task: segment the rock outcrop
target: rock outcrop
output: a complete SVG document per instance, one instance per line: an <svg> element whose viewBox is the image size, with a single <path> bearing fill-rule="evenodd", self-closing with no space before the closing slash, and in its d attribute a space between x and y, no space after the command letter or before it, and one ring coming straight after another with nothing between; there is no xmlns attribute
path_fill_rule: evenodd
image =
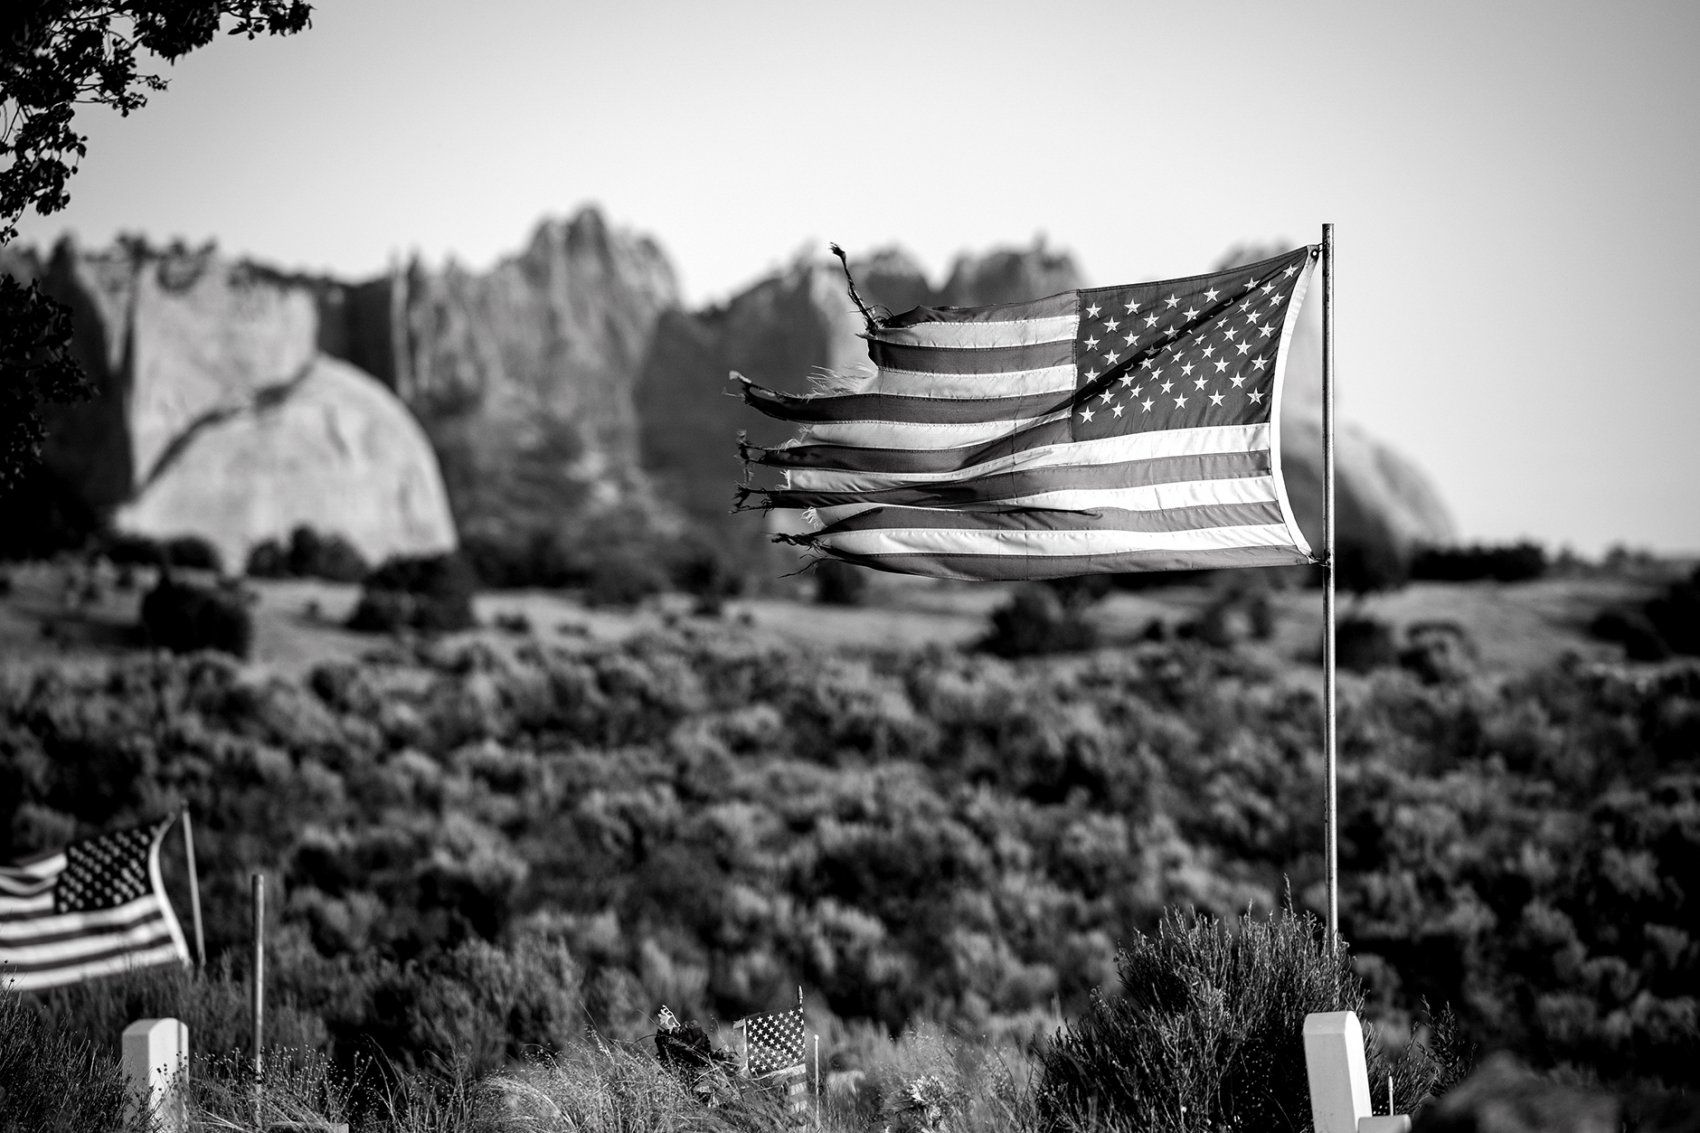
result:
<svg viewBox="0 0 1700 1133"><path fill-rule="evenodd" d="M202 534L217 546L227 567L240 568L253 546L303 524L321 532L340 532L374 565L393 555L434 553L454 548L454 523L428 439L400 402L378 382L345 362L315 354L290 381L264 390L245 403L203 417L179 434L132 499L117 509L117 529L164 537L190 532Z"/></svg>
<svg viewBox="0 0 1700 1133"><path fill-rule="evenodd" d="M10 269L37 277L48 292L72 307L76 330L74 347L97 390L92 401L67 408L53 423L44 459L50 471L119 530L159 537L197 534L219 547L227 568L240 570L253 543L286 536L299 523L346 536L368 559L435 552L455 546L455 529L432 448L404 405L376 379L319 352L318 285L222 258L210 249L153 252L131 242L108 252L86 253L65 241L44 265L18 257Z"/></svg>
<svg viewBox="0 0 1700 1133"><path fill-rule="evenodd" d="M416 263L359 293L339 296L340 334L354 363L369 369L394 389L424 425L441 462L450 497L464 533L502 537L532 528L551 529L583 509L642 502L650 495L638 459L638 421L631 391L660 317L679 305L673 266L651 239L612 229L594 208L567 220L540 224L524 251L479 274L454 265L436 274ZM388 322L386 335L374 335L365 321L381 306Z"/></svg>

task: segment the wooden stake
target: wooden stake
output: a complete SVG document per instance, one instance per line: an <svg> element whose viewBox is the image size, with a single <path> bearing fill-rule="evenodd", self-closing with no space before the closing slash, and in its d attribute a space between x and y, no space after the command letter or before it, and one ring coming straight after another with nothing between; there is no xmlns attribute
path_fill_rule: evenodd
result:
<svg viewBox="0 0 1700 1133"><path fill-rule="evenodd" d="M1327 890L1327 934L1330 947L1336 950L1340 943L1338 917L1338 815L1336 733L1336 610L1335 455L1333 361L1333 263L1334 225L1324 223L1322 241L1323 307L1323 349L1322 353L1324 501L1323 515L1325 562L1323 663L1324 669L1323 721L1326 771L1326 802L1325 871Z"/></svg>
<svg viewBox="0 0 1700 1133"><path fill-rule="evenodd" d="M202 915L198 886L198 876L190 811L186 806L182 813L182 826L185 848L192 915L195 938L197 969L203 971L206 962Z"/></svg>
<svg viewBox="0 0 1700 1133"><path fill-rule="evenodd" d="M265 1133L262 1122L263 1032L264 998L264 914L265 898L263 873L254 872L251 879L253 960L251 998L252 1047L252 1066L254 1077L254 1116L256 1133Z"/></svg>

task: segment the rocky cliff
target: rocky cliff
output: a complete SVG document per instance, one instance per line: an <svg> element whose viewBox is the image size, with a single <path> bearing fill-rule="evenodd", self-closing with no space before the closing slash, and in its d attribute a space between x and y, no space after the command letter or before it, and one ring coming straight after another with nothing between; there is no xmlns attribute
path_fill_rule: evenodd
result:
<svg viewBox="0 0 1700 1133"><path fill-rule="evenodd" d="M435 447L462 532L500 538L530 529L549 529L587 508L643 502L649 492L636 457L638 426L631 390L662 314L679 306L673 266L652 240L610 228L596 209L586 209L568 221L548 221L538 226L524 250L480 274L455 265L434 273L416 262L380 281L347 290L325 301L326 347L377 375L397 393L418 418Z"/></svg>
<svg viewBox="0 0 1700 1133"><path fill-rule="evenodd" d="M237 566L252 543L302 522L341 530L371 557L450 546L459 533L499 542L572 535L583 518L614 506L667 525L689 518L739 547L762 542L759 519L727 514L737 477L736 434L773 430L723 390L730 369L778 389L803 390L812 371L865 365L860 321L836 260L806 256L710 310L684 311L670 262L650 238L611 228L594 208L566 220L540 224L523 250L480 273L454 264L434 271L416 261L362 283L292 277L202 251L151 251L135 243L93 254L63 244L46 263L12 253L0 269L39 277L76 311L79 353L99 382L94 402L68 410L55 425L48 463L90 506L125 527L158 535L197 531L214 539ZM919 304L965 306L1019 300L1083 285L1072 258L1039 245L960 258L937 285L901 250L881 250L851 260L860 292L868 304L897 312ZM1448 515L1419 470L1363 432L1342 428L1338 450L1341 536L1394 544L1451 537ZM1320 528L1319 330L1314 305L1294 343L1284 424L1289 479L1301 524Z"/></svg>

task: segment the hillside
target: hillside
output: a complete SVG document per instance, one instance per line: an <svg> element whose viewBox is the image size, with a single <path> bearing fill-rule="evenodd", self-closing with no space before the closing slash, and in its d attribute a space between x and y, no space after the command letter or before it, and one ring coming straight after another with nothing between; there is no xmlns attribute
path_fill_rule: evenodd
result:
<svg viewBox="0 0 1700 1133"><path fill-rule="evenodd" d="M59 843L76 834L192 805L211 949L241 963L248 872L276 878L275 974L279 1025L344 1057L372 1042L403 1065L474 1051L484 1069L588 1022L614 1037L646 1034L659 1002L684 1015L725 1019L786 1002L803 983L823 1034L930 1019L976 1034L1025 1038L1075 1014L1111 976L1115 942L1174 906L1221 914L1321 902L1319 709L1298 613L1271 645L1225 650L1193 641L1146 642L1050 659L1008 661L951 648L945 633L971 630L994 591L912 590L867 622L777 601L745 607L755 622L617 617L534 595L490 595L485 606L533 611L536 635L484 632L448 641L374 644L357 663L342 659L355 639L299 620L306 600L334 615L331 589L268 586L261 608L273 655L257 664L39 644L39 579L22 578L6 604L8 646L38 634L0 673L0 857ZM1425 999L1453 1004L1478 1039L1544 1065L1578 1062L1606 1077L1682 1081L1692 1064L1696 950L1682 911L1700 856L1691 817L1700 796L1700 669L1534 658L1573 635L1571 619L1605 594L1572 583L1479 589L1449 609L1481 620L1488 672L1445 671L1427 679L1396 667L1341 682L1342 925L1378 1017L1397 1031ZM1204 594L1118 596L1105 617L1115 635L1140 631L1147 612L1178 618ZM1400 594L1405 616L1428 618L1451 587Z"/></svg>
<svg viewBox="0 0 1700 1133"><path fill-rule="evenodd" d="M221 255L216 248L154 247L135 237L103 250L63 242L46 255L9 246L0 253L0 272L35 281L73 311L75 353L94 381L95 397L53 415L42 476L0 510L0 558L52 554L104 526L158 538L197 533L218 547L228 570L239 571L253 547L305 523L347 537L370 561L467 544L526 583L552 585L551 564L576 555L601 520L665 541L687 534L727 551L763 578L765 526L759 516L727 512L742 476L737 435L772 444L783 436L722 390L731 369L779 389L802 390L816 369L848 370L867 361L841 267L824 255L802 257L706 310L684 308L669 255L648 235L612 226L592 207L570 218L541 221L521 248L483 271L412 260L368 281L305 277ZM879 249L850 259L866 300L883 309L1000 303L1064 291L1087 284L1070 254L1039 245L962 254L941 279L931 280L899 249ZM1344 421L1337 436L1340 545L1385 548L1452 538L1450 515L1420 467ZM1320 349L1318 313L1310 308L1292 340L1282 462L1297 518L1315 543L1321 522L1321 437L1316 421ZM1225 263L1260 253L1239 248Z"/></svg>

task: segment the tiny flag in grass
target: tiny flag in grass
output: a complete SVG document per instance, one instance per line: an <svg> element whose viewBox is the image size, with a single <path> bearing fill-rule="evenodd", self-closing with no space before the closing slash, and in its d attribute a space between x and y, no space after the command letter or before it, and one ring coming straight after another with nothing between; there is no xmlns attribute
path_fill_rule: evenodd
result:
<svg viewBox="0 0 1700 1133"><path fill-rule="evenodd" d="M110 832L71 843L63 849L0 867L0 982L18 991L39 990L131 969L169 963L188 963L188 948L162 884L159 859L161 841L172 820Z"/></svg>
<svg viewBox="0 0 1700 1133"><path fill-rule="evenodd" d="M789 1011L748 1017L743 1021L749 1074L756 1079L784 1087L787 1109L794 1115L806 1115L808 1110L805 1047L805 1024L801 1007Z"/></svg>
<svg viewBox="0 0 1700 1133"><path fill-rule="evenodd" d="M743 445L746 464L779 470L781 484L741 489L741 507L808 509L817 529L780 538L834 558L887 571L964 579L1038 579L1104 572L1302 564L1314 561L1292 514L1281 475L1278 413L1287 348L1317 250L1303 247L1249 266L1183 279L1073 291L1027 302L976 308L920 308L881 319L865 311L872 372L864 375L825 375L814 395L781 394L734 376L748 405L800 428L791 440L773 447Z"/></svg>

